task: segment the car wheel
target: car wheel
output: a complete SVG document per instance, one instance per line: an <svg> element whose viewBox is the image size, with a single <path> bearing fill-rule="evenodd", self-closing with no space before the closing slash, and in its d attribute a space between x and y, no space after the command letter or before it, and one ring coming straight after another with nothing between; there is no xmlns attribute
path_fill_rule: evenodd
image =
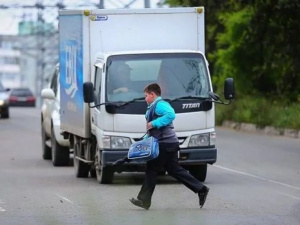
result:
<svg viewBox="0 0 300 225"><path fill-rule="evenodd" d="M70 151L68 147L61 146L57 141L55 137L54 129L52 126L51 133L51 140L52 158L52 162L54 166L65 166L69 165L70 155Z"/></svg>
<svg viewBox="0 0 300 225"><path fill-rule="evenodd" d="M1 117L4 118L9 118L9 108L6 108L2 114Z"/></svg>
<svg viewBox="0 0 300 225"><path fill-rule="evenodd" d="M42 124L41 125L41 129L42 143L43 159L48 160L50 160L52 158L51 155L51 147L46 143L49 143L50 136L49 138L46 133Z"/></svg>

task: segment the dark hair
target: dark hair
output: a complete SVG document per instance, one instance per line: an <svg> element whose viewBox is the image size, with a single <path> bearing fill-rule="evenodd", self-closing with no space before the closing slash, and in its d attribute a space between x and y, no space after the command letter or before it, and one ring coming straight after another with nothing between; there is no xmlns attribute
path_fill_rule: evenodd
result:
<svg viewBox="0 0 300 225"><path fill-rule="evenodd" d="M158 96L162 95L161 94L161 90L160 86L156 83L152 83L152 84L147 85L144 90L144 92L149 93L153 92Z"/></svg>

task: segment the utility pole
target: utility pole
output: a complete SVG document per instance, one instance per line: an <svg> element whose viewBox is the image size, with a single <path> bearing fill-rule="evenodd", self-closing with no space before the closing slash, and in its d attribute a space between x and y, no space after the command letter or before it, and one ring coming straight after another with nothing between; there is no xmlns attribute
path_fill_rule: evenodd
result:
<svg viewBox="0 0 300 225"><path fill-rule="evenodd" d="M144 7L146 8L150 8L150 0L144 0Z"/></svg>
<svg viewBox="0 0 300 225"><path fill-rule="evenodd" d="M45 27L43 15L44 6L43 4L43 0L37 0L35 5L37 10L37 24L36 41L37 47L36 45L37 51L37 59L36 64L37 62L36 69L37 76L36 85L36 95L39 96L39 94L43 88L44 86L44 69L45 65L44 58L45 54L44 37ZM38 106L42 105L41 104L41 98L39 98L38 101Z"/></svg>
<svg viewBox="0 0 300 225"><path fill-rule="evenodd" d="M99 9L104 9L105 5L104 7L104 0L99 0Z"/></svg>

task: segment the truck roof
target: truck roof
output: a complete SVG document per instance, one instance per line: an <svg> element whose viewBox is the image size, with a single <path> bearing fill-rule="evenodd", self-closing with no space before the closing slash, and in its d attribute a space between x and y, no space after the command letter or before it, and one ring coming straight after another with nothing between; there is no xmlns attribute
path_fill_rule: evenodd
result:
<svg viewBox="0 0 300 225"><path fill-rule="evenodd" d="M142 14L147 14L152 13L150 14L156 13L169 14L174 13L178 14L179 13L187 13L196 12L200 13L204 12L204 7L200 6L201 7L192 7L172 8L151 8L131 9L102 9L84 10L80 9L68 10L61 10L59 11L59 15L85 15L87 16L95 14L131 14L135 14L139 13Z"/></svg>
<svg viewBox="0 0 300 225"><path fill-rule="evenodd" d="M183 50L173 49L175 50L170 49L164 50L165 49L160 49L158 50L142 50L128 51L124 51L108 52L104 53L102 52L98 52L96 55L96 59L103 59L107 57L108 56L113 55L117 55L134 54L143 54L160 53L198 53L202 54L204 53L200 51L190 50Z"/></svg>

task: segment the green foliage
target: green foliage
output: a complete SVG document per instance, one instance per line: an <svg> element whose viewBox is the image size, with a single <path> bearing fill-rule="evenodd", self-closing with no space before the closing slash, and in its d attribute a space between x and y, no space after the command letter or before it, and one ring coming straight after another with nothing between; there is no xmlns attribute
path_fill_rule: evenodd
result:
<svg viewBox="0 0 300 225"><path fill-rule="evenodd" d="M279 128L288 128L300 130L300 120L298 119L300 111L300 106L299 101L291 104L286 101L282 100L274 100L268 99L264 97L258 96L255 97L251 96L245 96L244 98L238 99L232 103L229 107L222 105L216 105L216 124L221 125L224 120L247 123L253 123L261 127L269 126L273 126Z"/></svg>
<svg viewBox="0 0 300 225"><path fill-rule="evenodd" d="M212 54L211 58L216 61L215 70L219 76L213 79L219 84L225 77L230 76L235 78L237 90L240 95L260 93L269 96L283 96L294 101L297 100L300 93L300 67L298 62L300 59L300 52L296 49L300 49L300 43L295 37L299 36L300 32L299 14L300 2L295 0L261 1L251 1L252 3L238 3L232 0L229 3L230 10L219 15L220 20L224 25L225 31L217 36L217 45L218 49Z"/></svg>

